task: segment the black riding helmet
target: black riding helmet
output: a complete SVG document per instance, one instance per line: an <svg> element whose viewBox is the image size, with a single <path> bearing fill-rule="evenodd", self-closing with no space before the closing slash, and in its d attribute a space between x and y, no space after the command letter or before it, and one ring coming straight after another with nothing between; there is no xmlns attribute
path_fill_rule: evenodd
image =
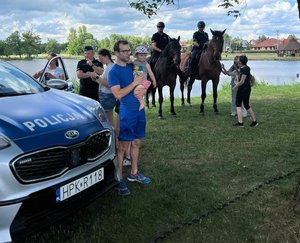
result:
<svg viewBox="0 0 300 243"><path fill-rule="evenodd" d="M198 28L205 28L205 24L204 21L199 21L197 25Z"/></svg>
<svg viewBox="0 0 300 243"><path fill-rule="evenodd" d="M163 22L158 22L157 25L157 27L163 27L164 29L165 25Z"/></svg>

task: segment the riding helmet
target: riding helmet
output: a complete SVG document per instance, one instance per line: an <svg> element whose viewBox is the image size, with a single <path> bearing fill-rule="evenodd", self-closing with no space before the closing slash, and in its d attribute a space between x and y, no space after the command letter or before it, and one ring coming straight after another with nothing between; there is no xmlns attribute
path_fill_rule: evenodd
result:
<svg viewBox="0 0 300 243"><path fill-rule="evenodd" d="M137 48L136 46L135 53L136 54L147 54L148 52L146 47L144 46L138 46Z"/></svg>
<svg viewBox="0 0 300 243"><path fill-rule="evenodd" d="M161 27L165 28L165 26L164 22L159 22L157 23L157 27L163 26Z"/></svg>
<svg viewBox="0 0 300 243"><path fill-rule="evenodd" d="M198 28L205 28L205 24L204 21L199 21L197 25Z"/></svg>

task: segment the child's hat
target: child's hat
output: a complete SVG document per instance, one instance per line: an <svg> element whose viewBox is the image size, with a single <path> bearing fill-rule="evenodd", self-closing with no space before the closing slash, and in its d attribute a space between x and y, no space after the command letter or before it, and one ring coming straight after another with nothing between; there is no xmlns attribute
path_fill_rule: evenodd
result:
<svg viewBox="0 0 300 243"><path fill-rule="evenodd" d="M137 48L136 46L135 53L136 54L147 54L148 52L146 47L144 46L138 46Z"/></svg>

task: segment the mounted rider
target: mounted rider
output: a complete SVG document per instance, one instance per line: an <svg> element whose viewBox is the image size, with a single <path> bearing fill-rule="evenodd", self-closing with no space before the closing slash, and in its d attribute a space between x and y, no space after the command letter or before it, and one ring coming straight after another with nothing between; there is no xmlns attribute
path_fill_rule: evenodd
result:
<svg viewBox="0 0 300 243"><path fill-rule="evenodd" d="M205 27L205 25L204 21L199 21L197 25L198 29L193 35L193 45L191 53L191 58L190 73L192 73L195 69L197 66L198 62L199 62L202 51L207 47L209 40L208 34L204 31Z"/></svg>
<svg viewBox="0 0 300 243"><path fill-rule="evenodd" d="M157 25L157 30L159 30L155 33L153 35L151 39L152 45L152 51L151 56L148 62L149 62L150 65L152 70L154 70L154 68L155 64L162 52L168 44L170 40L170 36L165 33L164 32L165 24L162 22L158 22Z"/></svg>

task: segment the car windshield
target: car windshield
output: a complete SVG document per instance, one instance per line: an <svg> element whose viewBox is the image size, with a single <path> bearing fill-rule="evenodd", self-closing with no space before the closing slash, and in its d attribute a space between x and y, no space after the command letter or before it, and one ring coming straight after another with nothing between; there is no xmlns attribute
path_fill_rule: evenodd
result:
<svg viewBox="0 0 300 243"><path fill-rule="evenodd" d="M42 86L28 75L15 67L9 64L4 62L0 62L0 97L23 95L24 95L43 92L44 90L43 86Z"/></svg>

